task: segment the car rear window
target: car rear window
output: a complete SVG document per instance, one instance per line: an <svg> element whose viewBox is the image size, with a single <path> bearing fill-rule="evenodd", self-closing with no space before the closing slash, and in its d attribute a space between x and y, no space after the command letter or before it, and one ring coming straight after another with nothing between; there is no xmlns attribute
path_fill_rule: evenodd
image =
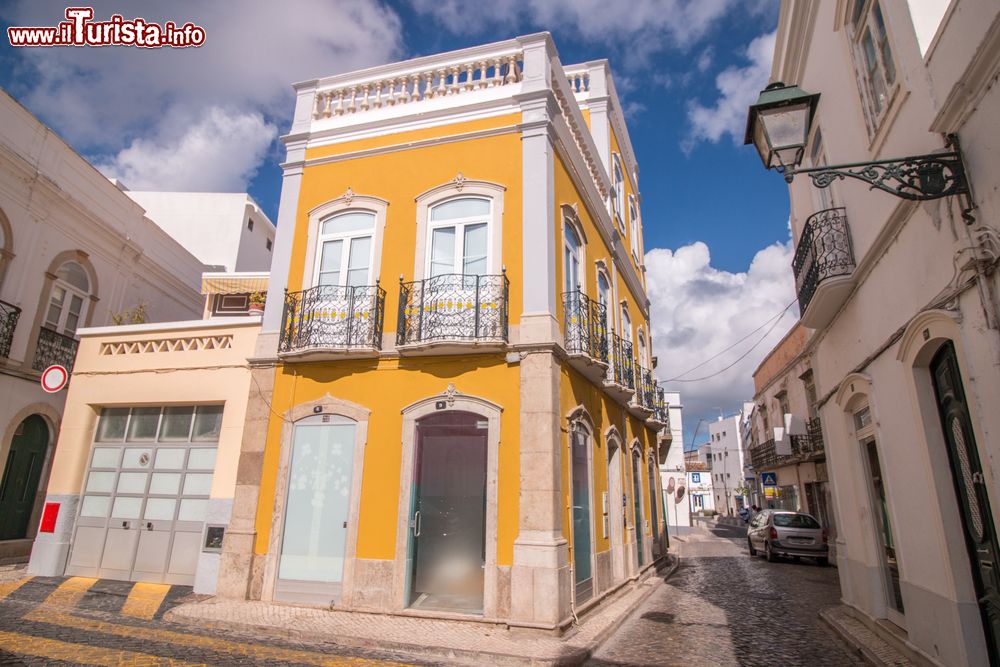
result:
<svg viewBox="0 0 1000 667"><path fill-rule="evenodd" d="M780 527L802 528L815 529L821 528L819 524L813 517L802 514L775 514L773 520L773 525Z"/></svg>

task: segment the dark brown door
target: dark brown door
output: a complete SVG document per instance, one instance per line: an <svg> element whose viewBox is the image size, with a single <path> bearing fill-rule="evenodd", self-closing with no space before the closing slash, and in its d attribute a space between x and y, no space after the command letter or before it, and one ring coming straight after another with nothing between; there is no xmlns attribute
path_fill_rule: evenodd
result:
<svg viewBox="0 0 1000 667"><path fill-rule="evenodd" d="M27 417L18 427L12 439L10 448L0 482L0 540L24 539L27 535L27 529L32 513L49 438L48 428L43 418L37 415Z"/></svg>
<svg viewBox="0 0 1000 667"><path fill-rule="evenodd" d="M931 368L943 431L947 446L972 572L984 627L985 637L991 664L1000 664L1000 579L997 571L999 548L981 465L953 344L949 341L932 359Z"/></svg>

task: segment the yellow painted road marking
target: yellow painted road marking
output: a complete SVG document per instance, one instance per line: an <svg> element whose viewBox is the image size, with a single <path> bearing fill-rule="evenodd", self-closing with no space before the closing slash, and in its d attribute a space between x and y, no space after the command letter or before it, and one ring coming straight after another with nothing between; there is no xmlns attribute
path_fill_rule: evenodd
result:
<svg viewBox="0 0 1000 667"><path fill-rule="evenodd" d="M130 592L126 601L121 610L122 615L145 619L152 619L170 589L170 585L138 582L134 585Z"/></svg>
<svg viewBox="0 0 1000 667"><path fill-rule="evenodd" d="M17 580L0 583L0 600L5 598L24 584L31 580L32 577L27 577Z"/></svg>
<svg viewBox="0 0 1000 667"><path fill-rule="evenodd" d="M201 665L206 663L194 663L142 653L78 644L4 631L0 631L0 649L16 654L33 656L51 660L66 661L71 663L114 667L122 665L158 665L182 667Z"/></svg>
<svg viewBox="0 0 1000 667"><path fill-rule="evenodd" d="M184 633L147 627L120 625L94 619L75 616L65 613L37 608L24 616L25 620L72 628L94 633L101 633L145 641L161 642L169 645L195 648L272 663L295 663L313 665L320 667L406 667L405 663L332 655L301 650L287 649L255 643L242 643L201 635ZM85 640L91 643L98 643L101 639L89 633Z"/></svg>
<svg viewBox="0 0 1000 667"><path fill-rule="evenodd" d="M75 607L95 582L96 584L97 579L84 577L71 577L58 586L53 592L49 594L43 603L45 605L64 607Z"/></svg>

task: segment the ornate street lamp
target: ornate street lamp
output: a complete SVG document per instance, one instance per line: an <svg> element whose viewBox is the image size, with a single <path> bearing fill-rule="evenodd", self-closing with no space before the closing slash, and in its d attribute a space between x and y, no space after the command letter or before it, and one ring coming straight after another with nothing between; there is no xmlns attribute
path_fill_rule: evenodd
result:
<svg viewBox="0 0 1000 667"><path fill-rule="evenodd" d="M753 143L767 169L774 169L783 174L787 183L791 183L796 173L808 174L816 188L825 188L835 181L850 177L868 183L871 189L878 189L904 199L926 201L954 195L963 196L962 216L969 225L974 221L971 193L957 135L947 134L947 151L895 159L808 168L800 168L820 95L807 92L798 87L777 82L769 85L761 92L757 102L749 108L745 140L745 144Z"/></svg>

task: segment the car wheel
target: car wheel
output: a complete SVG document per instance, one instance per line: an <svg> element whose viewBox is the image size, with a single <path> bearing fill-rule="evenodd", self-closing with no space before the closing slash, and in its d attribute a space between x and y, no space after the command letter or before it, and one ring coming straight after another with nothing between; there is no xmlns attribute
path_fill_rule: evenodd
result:
<svg viewBox="0 0 1000 667"><path fill-rule="evenodd" d="M749 556L754 557L758 556L757 551L754 547L749 537L748 541Z"/></svg>
<svg viewBox="0 0 1000 667"><path fill-rule="evenodd" d="M765 556L768 562L772 562L772 563L777 561L777 557L772 550L771 546L769 542L765 542Z"/></svg>
<svg viewBox="0 0 1000 667"><path fill-rule="evenodd" d="M817 565L823 567L825 567L829 565L829 560L827 556L822 556L824 557L818 557L816 560Z"/></svg>

